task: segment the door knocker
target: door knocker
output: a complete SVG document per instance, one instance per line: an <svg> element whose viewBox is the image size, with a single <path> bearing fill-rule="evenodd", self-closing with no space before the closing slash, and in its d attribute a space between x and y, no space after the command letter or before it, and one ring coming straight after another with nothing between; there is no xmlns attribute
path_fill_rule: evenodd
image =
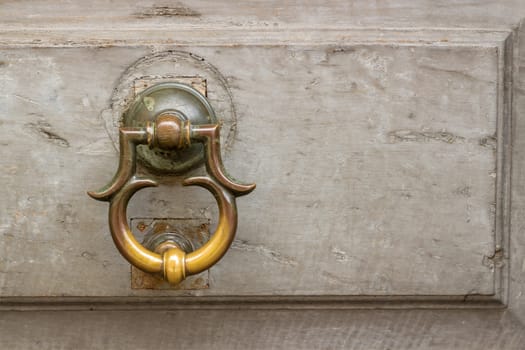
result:
<svg viewBox="0 0 525 350"><path fill-rule="evenodd" d="M120 158L117 172L109 184L98 191L87 192L93 199L109 202L109 225L112 237L119 251L129 262L142 271L159 275L172 284L178 284L190 275L197 274L208 269L220 260L229 248L235 236L237 224L237 211L235 198L249 193L255 188L255 184L240 184L230 177L225 171L222 163L220 145L220 128L210 103L200 92L185 84L169 82L154 85L140 93L123 116L123 125L119 130ZM147 145L151 149L186 152L185 168L195 166L203 155L208 176L187 178L182 183L187 186L194 185L204 187L213 194L218 204L219 218L216 230L205 244L197 250L187 253L175 242L168 242L153 251L140 244L133 235L127 222L127 205L133 194L142 188L159 185L153 180L136 175L137 145Z"/></svg>

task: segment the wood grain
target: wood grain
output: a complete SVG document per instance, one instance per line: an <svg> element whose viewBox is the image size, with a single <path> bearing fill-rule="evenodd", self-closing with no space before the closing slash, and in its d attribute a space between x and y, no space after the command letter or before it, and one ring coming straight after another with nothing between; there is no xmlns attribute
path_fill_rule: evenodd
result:
<svg viewBox="0 0 525 350"><path fill-rule="evenodd" d="M95 30L105 31L120 28L132 31L162 27L167 30L185 28L225 28L245 30L261 29L268 30L275 29L279 30L332 27L345 29L353 27L378 28L462 28L507 29L518 23L523 16L523 2L519 0L486 0L481 4L467 0L429 0L419 1L403 0L372 2L364 0L348 2L337 0L311 0L305 1L295 0L247 1L233 5L228 1L223 0L163 1L147 0L137 1L113 0L95 0L88 3L76 1L61 4L49 0L29 3L12 0L4 0L0 5L0 12L3 16L2 26L9 29L28 30L43 29L49 31L72 28L76 31L84 29L89 30L92 36Z"/></svg>
<svg viewBox="0 0 525 350"><path fill-rule="evenodd" d="M154 311L30 312L4 312L0 314L1 347L17 349L148 349L175 346L186 349L201 349L205 348L224 349L352 349L372 350L377 349L417 349L448 350L453 349L476 350L480 349L495 350L521 350L525 341L524 328L507 312L494 310L490 311L473 310L467 311L436 310L386 311L307 311L188 310L173 312Z"/></svg>
<svg viewBox="0 0 525 350"><path fill-rule="evenodd" d="M525 187L522 185L525 184L525 155L523 151L525 148L525 100L525 39L524 41L525 29L524 22L522 22L518 32L519 36L514 39L518 45L515 53L515 65L513 117L513 125L514 135L513 139L512 186L512 199L511 232L509 242L510 283L509 298L509 307L512 308L516 316L525 324L525 237L524 232L525 226Z"/></svg>
<svg viewBox="0 0 525 350"><path fill-rule="evenodd" d="M258 183L258 190L250 199L240 199L238 240L214 271L213 288L193 295L226 295L245 296L268 295L421 295L454 296L499 294L497 274L503 266L495 256L500 233L493 235L498 216L494 195L499 191L496 147L504 140L496 135L503 82L498 44L463 46L426 46L359 45L349 43L341 46L211 47L178 48L212 65L223 75L234 98L237 118L235 135L225 158L226 167L237 177ZM2 158L2 165L15 173L2 175L3 183L15 189L2 204L8 220L3 228L4 270L1 282L2 296L145 296L150 294L130 290L126 263L116 252L107 235L105 205L90 201L83 191L106 182L117 163L105 125L97 115L107 109L111 91L124 68L147 52L147 48L120 48L22 49L3 50L5 110L12 127L1 129L7 152L29 156ZM162 189L139 192L130 207L130 216L173 217L195 217L196 212L213 219L217 216L205 192L166 185ZM204 71L211 103L219 106L225 95L217 92L219 79ZM163 59L158 62L170 75L195 75L181 59L170 65ZM124 105L126 100L111 99L112 106ZM132 71L126 76L143 76L143 70ZM155 59L150 57L148 67L156 67ZM35 253L30 257L23 253L29 249ZM16 142L26 137L32 142Z"/></svg>
<svg viewBox="0 0 525 350"><path fill-rule="evenodd" d="M525 339L525 92L525 7L523 0L428 0L350 1L331 0L230 2L219 0L175 1L6 1L0 1L0 229L0 349L144 349L173 347L191 349L524 349ZM226 168L239 179L258 182L257 191L239 201L239 234L223 261L212 270L209 289L188 291L131 290L128 265L113 246L107 227L107 207L88 198L85 192L107 182L116 168L115 133L121 113L132 95L134 81L143 77L193 76L206 81L208 96L222 123ZM203 191L180 188L179 178L163 179L161 189L141 191L131 202L129 216L217 218L212 198Z"/></svg>

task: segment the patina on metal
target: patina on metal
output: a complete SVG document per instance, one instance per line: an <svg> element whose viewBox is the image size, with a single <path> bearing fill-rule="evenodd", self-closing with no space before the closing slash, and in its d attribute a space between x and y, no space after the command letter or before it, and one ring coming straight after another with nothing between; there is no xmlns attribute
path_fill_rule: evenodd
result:
<svg viewBox="0 0 525 350"><path fill-rule="evenodd" d="M94 199L110 202L109 213L109 225L113 239L120 253L132 264L144 272L159 274L171 284L178 284L188 276L205 271L219 261L229 248L234 238L237 225L237 212L235 197L250 193L255 188L255 184L239 184L225 172L221 157L220 144L220 124L203 122L215 119L213 110L204 96L194 89L186 85L177 83L161 83L144 90L136 99L124 117L125 124L119 129L120 149L120 157L118 170L110 183L98 191L87 193ZM186 178L182 184L186 186L196 185L207 189L215 196L219 209L219 219L217 227L210 240L200 248L190 252L183 250L180 241L166 239L162 243L163 249L149 249L140 244L133 235L127 222L126 212L129 201L135 192L142 188L159 185L153 180L138 176L136 172L137 156L137 146L144 145L152 149L158 149L166 151L176 150L193 152L191 147L195 144L203 145L204 159L209 176ZM199 162L200 155L196 152L188 156L185 169L189 169ZM187 117L188 110L193 117ZM199 121L195 126L194 120Z"/></svg>
<svg viewBox="0 0 525 350"><path fill-rule="evenodd" d="M121 120L123 127L145 127L149 123L156 123L165 114L176 115L182 124L196 126L201 125L218 124L214 110L206 98L195 89L187 85L175 82L166 82L153 85L138 94L131 106L124 112ZM189 139L184 139L187 143L183 145L169 145L163 144L166 140L162 131L167 128L162 127L158 138L159 144L155 144L150 147L138 145L137 150L138 160L146 167L156 173L163 174L182 174L204 163L204 147L202 143L197 142L190 144ZM176 135L176 132L168 135Z"/></svg>

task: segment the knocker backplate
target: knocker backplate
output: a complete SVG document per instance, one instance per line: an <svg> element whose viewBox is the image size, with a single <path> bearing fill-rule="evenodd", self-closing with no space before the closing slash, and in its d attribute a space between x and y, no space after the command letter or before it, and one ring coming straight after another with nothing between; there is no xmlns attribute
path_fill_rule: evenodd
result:
<svg viewBox="0 0 525 350"><path fill-rule="evenodd" d="M184 120L189 120L192 125L212 124L217 123L217 119L211 106L204 96L206 92L206 80L196 77L173 80L145 79L135 80L135 100L123 114L122 125L128 127L145 127L147 122L154 122L159 114L169 111L175 112ZM188 148L168 151L141 145L137 147L138 161L147 168L157 173L181 174L200 165L204 160L204 149L201 143L191 144Z"/></svg>

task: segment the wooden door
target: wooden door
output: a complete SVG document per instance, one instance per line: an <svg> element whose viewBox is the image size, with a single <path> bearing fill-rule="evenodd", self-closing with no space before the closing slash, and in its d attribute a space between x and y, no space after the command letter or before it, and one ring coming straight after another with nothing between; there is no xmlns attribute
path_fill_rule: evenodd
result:
<svg viewBox="0 0 525 350"><path fill-rule="evenodd" d="M524 31L520 23L525 7L521 2L413 2L396 0L388 2L306 1L234 3L217 1L173 2L9 2L1 2L0 61L1 218L0 223L0 348L32 349L124 348L325 349L525 349L525 241L523 230L525 156ZM113 245L107 222L107 205L90 199L86 193L108 182L118 165L118 128L123 111L143 88L166 80L189 84L205 94L221 122L224 166L236 177L257 183L257 190L238 201L239 221L236 239L223 259L211 269L175 287L152 281L128 264ZM214 229L218 214L212 197L204 191L180 186L181 176L155 175L162 186L138 192L130 204L127 217L136 236L159 221ZM191 173L204 173L202 166Z"/></svg>

